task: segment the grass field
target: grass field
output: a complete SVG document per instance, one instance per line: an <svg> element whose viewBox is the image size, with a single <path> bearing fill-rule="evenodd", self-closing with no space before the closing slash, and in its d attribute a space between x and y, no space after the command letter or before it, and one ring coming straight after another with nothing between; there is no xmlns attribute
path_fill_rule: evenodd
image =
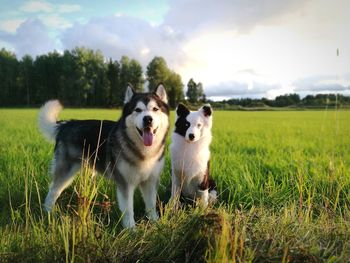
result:
<svg viewBox="0 0 350 263"><path fill-rule="evenodd" d="M350 111L328 111L228 112L218 111L214 113L211 171L218 184L220 203L207 210L187 207L180 209L167 203L170 193L170 160L168 154L159 189L159 210L162 218L156 223L149 223L144 216L142 199L137 191L135 198L135 210L138 227L134 230L123 230L119 221L120 215L117 208L114 184L100 177L90 179L91 172L83 167L79 177L59 198L56 210L50 217L40 207L47 192L49 182L48 169L54 145L47 143L37 130L37 110L10 110L1 109L0 117L0 262L137 262L259 262L350 262ZM120 115L120 111L91 109L81 110L65 109L60 118L87 119L91 118L116 120Z"/></svg>

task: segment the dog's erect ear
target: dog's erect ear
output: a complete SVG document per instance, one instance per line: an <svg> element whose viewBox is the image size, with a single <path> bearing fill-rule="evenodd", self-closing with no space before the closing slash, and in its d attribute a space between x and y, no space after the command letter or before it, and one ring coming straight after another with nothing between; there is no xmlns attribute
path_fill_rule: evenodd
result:
<svg viewBox="0 0 350 263"><path fill-rule="evenodd" d="M210 105L208 104L207 104L203 106L200 110L203 114L205 117L210 117L212 114L212 109Z"/></svg>
<svg viewBox="0 0 350 263"><path fill-rule="evenodd" d="M184 105L180 103L177 108L176 111L177 116L187 116L190 112L190 110Z"/></svg>
<svg viewBox="0 0 350 263"><path fill-rule="evenodd" d="M156 88L154 93L165 103L167 104L168 102L167 94L163 84L161 83L159 84L158 84L157 88Z"/></svg>
<svg viewBox="0 0 350 263"><path fill-rule="evenodd" d="M135 93L135 92L131 84L128 84L126 89L124 101L124 104L128 103L131 99Z"/></svg>

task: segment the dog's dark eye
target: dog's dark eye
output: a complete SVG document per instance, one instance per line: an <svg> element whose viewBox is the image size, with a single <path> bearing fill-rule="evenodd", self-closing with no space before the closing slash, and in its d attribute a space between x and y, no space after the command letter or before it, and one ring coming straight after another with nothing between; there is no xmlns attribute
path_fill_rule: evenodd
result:
<svg viewBox="0 0 350 263"><path fill-rule="evenodd" d="M153 111L158 111L159 109L155 107L154 106Z"/></svg>
<svg viewBox="0 0 350 263"><path fill-rule="evenodd" d="M185 124L186 127L190 127L190 124L188 123Z"/></svg>
<svg viewBox="0 0 350 263"><path fill-rule="evenodd" d="M139 113L143 111L139 108L137 108L136 107L135 112Z"/></svg>

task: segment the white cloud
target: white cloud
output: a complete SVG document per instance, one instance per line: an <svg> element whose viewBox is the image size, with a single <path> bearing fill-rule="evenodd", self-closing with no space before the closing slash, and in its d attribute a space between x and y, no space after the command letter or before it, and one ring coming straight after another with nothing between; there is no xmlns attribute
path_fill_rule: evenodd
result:
<svg viewBox="0 0 350 263"><path fill-rule="evenodd" d="M25 3L19 8L21 12L36 13L36 17L40 19L47 27L48 25L49 30L54 31L62 30L72 26L72 22L71 22L62 15L66 13L76 12L81 10L81 6L76 4L52 4L48 2L43 0L37 1L29 1ZM20 24L19 22L23 22L25 19L17 19L15 20L9 20L6 26L9 29L6 31L12 30L14 33Z"/></svg>
<svg viewBox="0 0 350 263"><path fill-rule="evenodd" d="M21 11L26 12L31 12L29 13L37 12L35 13L42 12L52 12L53 10L53 5L45 1L27 1L29 2L25 2L20 8Z"/></svg>
<svg viewBox="0 0 350 263"><path fill-rule="evenodd" d="M11 19L9 20L2 20L0 23L0 30L10 33L15 33L17 29L25 20L26 19Z"/></svg>
<svg viewBox="0 0 350 263"><path fill-rule="evenodd" d="M115 17L117 16L108 16L110 17L95 18L84 24L76 24L71 28L67 29L64 33L62 39L62 43L64 48L70 49L80 45L95 49L100 49L107 57L111 57L118 59L123 55L138 59L145 67L154 56L163 56L168 61L169 65L174 65L184 58L181 49L182 42L174 37L173 35L169 36L168 32L161 27L153 26L149 23L143 20L126 16Z"/></svg>
<svg viewBox="0 0 350 263"><path fill-rule="evenodd" d="M169 25L185 32L191 32L202 29L219 28L226 30L237 30L241 32L246 32L252 29L258 24L269 24L278 22L283 16L287 14L303 8L309 0L287 0L283 1L277 0L247 1L239 1L225 0L220 2L213 0L171 0L170 5L169 12L166 14L164 24Z"/></svg>
<svg viewBox="0 0 350 263"><path fill-rule="evenodd" d="M72 26L72 25L73 24L63 17L57 14L48 14L44 15L41 15L39 16L42 22L47 26L51 28L60 29L65 29Z"/></svg>
<svg viewBox="0 0 350 263"><path fill-rule="evenodd" d="M76 12L81 10L81 6L77 4L52 4L46 1L42 0L32 0L34 1L29 1L25 3L20 7L20 11L24 12L35 13L42 13L40 12L49 13L55 12L58 13L69 13Z"/></svg>
<svg viewBox="0 0 350 263"><path fill-rule="evenodd" d="M264 83L254 82L248 83L242 82L238 82L232 81L234 82L221 83L217 85L212 86L211 89L207 90L203 87L206 94L208 98L215 97L262 97L266 96L268 91L273 90L277 90L281 87L277 85L271 85Z"/></svg>
<svg viewBox="0 0 350 263"><path fill-rule="evenodd" d="M76 4L61 4L63 5L58 5L58 12L61 13L67 13L76 12L81 10L81 6Z"/></svg>
<svg viewBox="0 0 350 263"><path fill-rule="evenodd" d="M13 46L15 52L20 59L24 54L29 54L34 56L52 51L56 48L56 43L49 36L48 31L46 27L40 20L36 19L29 19L22 23L18 28L15 34L1 34L0 38Z"/></svg>
<svg viewBox="0 0 350 263"><path fill-rule="evenodd" d="M347 75L319 75L317 76L313 76L306 78L296 80L293 84L296 92L338 92L340 93L344 91L350 91L350 79L348 79Z"/></svg>

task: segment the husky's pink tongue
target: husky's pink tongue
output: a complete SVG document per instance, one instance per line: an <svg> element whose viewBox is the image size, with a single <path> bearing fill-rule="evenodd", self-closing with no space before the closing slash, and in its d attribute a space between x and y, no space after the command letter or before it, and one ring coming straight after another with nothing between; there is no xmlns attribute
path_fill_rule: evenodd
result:
<svg viewBox="0 0 350 263"><path fill-rule="evenodd" d="M150 128L146 128L145 130L144 128L143 135L143 141L145 146L151 146L153 142L153 134Z"/></svg>

